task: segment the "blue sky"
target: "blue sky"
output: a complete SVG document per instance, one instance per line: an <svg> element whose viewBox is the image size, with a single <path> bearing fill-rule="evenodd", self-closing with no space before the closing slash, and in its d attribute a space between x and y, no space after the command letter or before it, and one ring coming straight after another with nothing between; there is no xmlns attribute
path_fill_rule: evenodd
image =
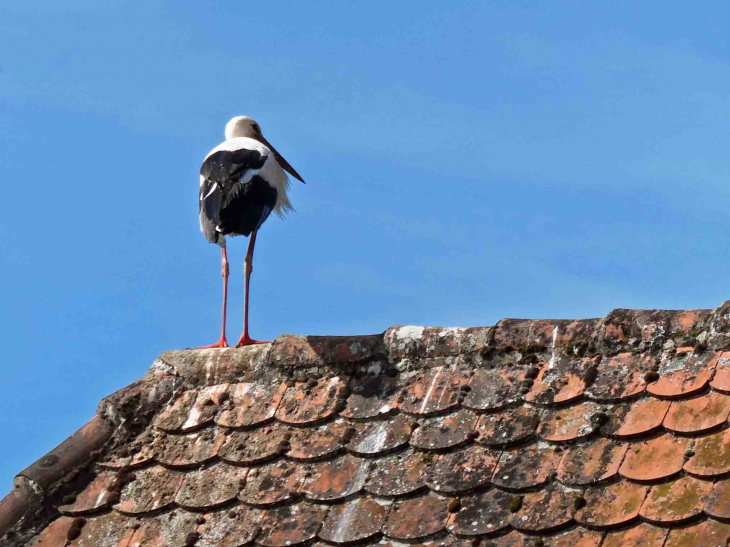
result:
<svg viewBox="0 0 730 547"><path fill-rule="evenodd" d="M281 333L349 334L382 332L391 324L489 325L504 317L578 318L602 316L614 308L713 308L730 296L724 279L730 260L722 254L730 210L728 5L718 2L523 1L281 2L102 2L70 1L5 3L0 12L0 145L5 208L0 218L0 331L0 438L14 447L0 459L0 491L10 489L13 476L88 421L101 398L140 377L160 351L215 342L219 333L220 296L219 251L199 234L197 215L198 167L208 150L220 142L227 119L242 113L257 118L265 134L308 182L293 182L291 198L298 211L283 222L272 217L260 232L252 282L251 335L270 339ZM229 242L231 266L228 338L236 341L241 332L243 239Z"/></svg>

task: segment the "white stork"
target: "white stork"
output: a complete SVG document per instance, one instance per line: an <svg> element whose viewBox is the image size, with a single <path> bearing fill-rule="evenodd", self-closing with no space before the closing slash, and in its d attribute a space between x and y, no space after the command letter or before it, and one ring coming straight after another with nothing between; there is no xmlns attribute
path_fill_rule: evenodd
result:
<svg viewBox="0 0 730 547"><path fill-rule="evenodd" d="M304 183L301 177L263 136L259 124L248 116L237 116L230 120L225 127L225 140L207 154L200 168L199 217L201 230L210 243L217 243L221 247L223 287L222 333L219 341L204 348L219 348L229 346L226 337L226 314L228 277L229 269L226 250L226 235L236 235L251 236L244 263L245 287L244 330L237 347L260 343L266 343L250 339L248 327L249 285L255 243L257 232L273 210L281 218L285 212L293 209L287 195L289 182L285 171Z"/></svg>

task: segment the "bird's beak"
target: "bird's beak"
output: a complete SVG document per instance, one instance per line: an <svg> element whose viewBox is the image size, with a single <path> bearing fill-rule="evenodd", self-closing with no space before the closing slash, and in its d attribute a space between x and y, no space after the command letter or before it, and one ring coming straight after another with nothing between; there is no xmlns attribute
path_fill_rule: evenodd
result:
<svg viewBox="0 0 730 547"><path fill-rule="evenodd" d="M277 161L284 170L303 183L306 183L302 178L296 171L278 152L263 136L259 134L255 138L270 149L273 153Z"/></svg>

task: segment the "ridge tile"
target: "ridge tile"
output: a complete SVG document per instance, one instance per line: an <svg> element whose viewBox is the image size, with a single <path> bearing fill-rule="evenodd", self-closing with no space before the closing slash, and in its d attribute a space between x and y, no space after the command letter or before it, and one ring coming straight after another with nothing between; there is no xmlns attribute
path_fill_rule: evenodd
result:
<svg viewBox="0 0 730 547"><path fill-rule="evenodd" d="M261 522L261 533L257 539L257 543L266 547L285 547L302 543L315 537L319 531L328 511L327 507L316 505L305 502L267 509Z"/></svg>
<svg viewBox="0 0 730 547"><path fill-rule="evenodd" d="M687 434L694 434L703 433L719 427L725 422L730 414L730 396L716 392L712 392L695 398L672 402L663 424L666 429L675 432Z"/></svg>
<svg viewBox="0 0 730 547"><path fill-rule="evenodd" d="M431 453L425 454L421 452L415 452L412 448L400 453L375 460L371 464L370 475L364 489L376 496L391 497L409 494L425 486L425 475L426 459L434 460L435 455Z"/></svg>
<svg viewBox="0 0 730 547"><path fill-rule="evenodd" d="M683 523L697 516L702 512L712 488L712 482L698 480L687 475L674 481L653 486L641 509L640 515L646 520L655 524L672 525Z"/></svg>
<svg viewBox="0 0 730 547"><path fill-rule="evenodd" d="M227 399L221 403L221 411L215 420L218 425L231 428L251 428L273 419L283 396L287 389L286 384L240 383L230 385Z"/></svg>
<svg viewBox="0 0 730 547"><path fill-rule="evenodd" d="M576 521L587 526L595 528L608 528L626 525L637 519L649 487L643 486L625 481L620 481L607 486L589 489L584 494L586 505L575 514Z"/></svg>
<svg viewBox="0 0 730 547"><path fill-rule="evenodd" d="M333 506L330 510L319 533L320 538L331 543L342 544L365 540L378 534L386 519L391 504L382 504L369 497L361 497L353 501Z"/></svg>
<svg viewBox="0 0 730 547"><path fill-rule="evenodd" d="M684 465L685 452L689 447L692 441L688 438L679 438L669 434L664 434L650 440L631 444L619 471L622 476L632 480L648 482L652 482L668 478L679 473Z"/></svg>
<svg viewBox="0 0 730 547"><path fill-rule="evenodd" d="M526 441L534 435L543 411L530 406L523 405L517 408L499 412L495 414L487 414L480 416L476 428L478 435L477 442L491 447L499 447L511 445Z"/></svg>
<svg viewBox="0 0 730 547"><path fill-rule="evenodd" d="M423 419L420 423L420 427L416 429L411 438L411 445L425 450L440 450L454 447L467 442L476 436L474 430L478 417L471 410L461 409L449 415Z"/></svg>
<svg viewBox="0 0 730 547"><path fill-rule="evenodd" d="M383 527L383 531L388 537L403 540L423 538L434 534L443 530L449 518L446 499L432 494L421 497L395 503L392 508Z"/></svg>

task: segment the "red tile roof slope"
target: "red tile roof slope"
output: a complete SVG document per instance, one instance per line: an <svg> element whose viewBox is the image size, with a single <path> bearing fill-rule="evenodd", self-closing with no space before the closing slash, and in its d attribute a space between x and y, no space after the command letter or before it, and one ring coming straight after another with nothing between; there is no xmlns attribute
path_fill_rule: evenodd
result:
<svg viewBox="0 0 730 547"><path fill-rule="evenodd" d="M725 545L730 538L730 306L730 301L715 310L671 311L615 310L601 320L503 320L494 326L477 328L393 327L381 335L344 337L281 336L273 344L240 349L171 351L163 353L143 379L102 400L95 418L75 435L17 476L14 490L0 504L0 545L129 547L194 546L396 545L605 547L625 545Z"/></svg>

